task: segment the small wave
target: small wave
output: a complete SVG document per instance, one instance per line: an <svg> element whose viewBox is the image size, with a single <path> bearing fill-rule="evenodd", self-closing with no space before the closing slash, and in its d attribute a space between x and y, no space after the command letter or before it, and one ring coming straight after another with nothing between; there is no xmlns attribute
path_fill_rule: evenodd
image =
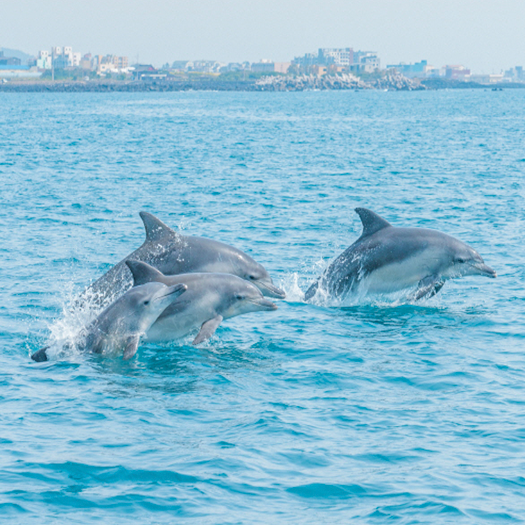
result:
<svg viewBox="0 0 525 525"><path fill-rule="evenodd" d="M367 490L360 485L350 484L346 485L338 484L312 483L288 488L287 491L304 498L324 498L346 499L355 496L362 496L367 494Z"/></svg>
<svg viewBox="0 0 525 525"><path fill-rule="evenodd" d="M300 280L299 274L295 272L286 275L279 283L280 287L285 291L286 295L286 299L291 302L304 302L304 293L299 284Z"/></svg>

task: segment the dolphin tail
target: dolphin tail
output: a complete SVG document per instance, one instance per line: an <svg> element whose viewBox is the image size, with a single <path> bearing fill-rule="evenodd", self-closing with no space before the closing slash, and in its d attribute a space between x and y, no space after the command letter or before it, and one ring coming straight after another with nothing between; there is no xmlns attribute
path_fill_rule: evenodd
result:
<svg viewBox="0 0 525 525"><path fill-rule="evenodd" d="M46 350L50 348L47 345L31 355L31 359L32 359L37 362L43 362L48 360L47 353L46 355Z"/></svg>

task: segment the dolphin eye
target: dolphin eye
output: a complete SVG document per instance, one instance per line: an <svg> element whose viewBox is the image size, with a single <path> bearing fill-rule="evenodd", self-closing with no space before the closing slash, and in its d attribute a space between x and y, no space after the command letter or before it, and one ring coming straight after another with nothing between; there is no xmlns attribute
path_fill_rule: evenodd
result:
<svg viewBox="0 0 525 525"><path fill-rule="evenodd" d="M457 258L456 261L456 262L461 263L465 263L466 261L465 259L460 257L461 258Z"/></svg>
<svg viewBox="0 0 525 525"><path fill-rule="evenodd" d="M251 280L255 280L256 279L254 275L250 275L247 277Z"/></svg>
<svg viewBox="0 0 525 525"><path fill-rule="evenodd" d="M236 299L239 300L243 300L244 298L244 296L240 294L238 294L237 296L236 294Z"/></svg>
<svg viewBox="0 0 525 525"><path fill-rule="evenodd" d="M150 302L151 301L147 300L142 303L146 306L150 304Z"/></svg>

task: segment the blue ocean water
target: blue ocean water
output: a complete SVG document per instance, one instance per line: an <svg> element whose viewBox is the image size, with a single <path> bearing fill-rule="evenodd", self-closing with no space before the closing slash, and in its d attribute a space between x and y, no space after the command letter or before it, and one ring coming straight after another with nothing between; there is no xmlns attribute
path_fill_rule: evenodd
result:
<svg viewBox="0 0 525 525"><path fill-rule="evenodd" d="M403 92L8 94L0 95L1 303L0 519L8 523L350 523L519 523L525 520L524 195L525 91L467 91ZM73 355L38 365L28 358L53 334L77 331L83 320L68 312L68 303L83 288L143 242L144 235L138 212L146 209L185 234L212 238L237 246L263 264L288 295L275 312L254 313L225 321L211 341L195 349L190 338L165 345L142 345L134 360ZM354 207L370 207L395 225L430 227L453 235L472 245L499 274L496 280L472 277L448 282L436 297L410 306L380 296L345 304L305 304L301 294L329 262L360 235L361 226Z"/></svg>

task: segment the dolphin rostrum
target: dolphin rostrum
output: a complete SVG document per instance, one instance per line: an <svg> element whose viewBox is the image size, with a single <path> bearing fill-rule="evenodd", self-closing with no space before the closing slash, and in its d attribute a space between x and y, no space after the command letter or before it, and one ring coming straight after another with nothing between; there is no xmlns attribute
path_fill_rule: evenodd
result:
<svg viewBox="0 0 525 525"><path fill-rule="evenodd" d="M192 273L167 276L151 266L143 262L127 260L126 263L132 272L135 285L139 286L149 282L161 282L169 286L184 284L187 288L186 294L168 306L146 333L146 341L168 341L183 337L195 329L200 328L198 335L194 338L193 345L198 344L210 338L223 320L246 313L265 310L274 310L278 307L272 302L264 298L260 290L249 282L234 275L221 273Z"/></svg>
<svg viewBox="0 0 525 525"><path fill-rule="evenodd" d="M86 328L82 330L74 344L76 348L82 351L91 351L95 353L113 353L122 351L124 360L131 359L137 351L140 338L151 326L157 319L162 312L187 290L186 285L179 283L169 286L159 282L152 282L132 288L108 307ZM50 347L45 347L31 355L33 360L40 362L49 359L45 351Z"/></svg>
<svg viewBox="0 0 525 525"><path fill-rule="evenodd" d="M355 208L363 224L363 234L347 249L333 261L319 278L310 286L305 295L305 300L310 300L318 293L343 299L347 294L362 286L363 290L373 293L391 293L416 286L415 290L409 297L409 301L416 301L424 297L430 297L438 293L447 279L469 275L480 275L495 278L497 273L485 264L481 256L472 248L455 238L435 230L419 228L402 228L393 226L377 214L365 208Z"/></svg>
<svg viewBox="0 0 525 525"><path fill-rule="evenodd" d="M126 257L91 285L85 293L92 294L97 302L104 304L110 299L119 295L132 286L133 281L125 261L132 260L146 262L156 268L165 275L172 275L184 273L226 273L234 275L253 283L265 296L282 299L285 297L285 293L274 285L270 276L264 267L240 250L220 242L200 237L184 236L170 228L150 213L142 211L140 215L146 231L146 239L142 246Z"/></svg>

